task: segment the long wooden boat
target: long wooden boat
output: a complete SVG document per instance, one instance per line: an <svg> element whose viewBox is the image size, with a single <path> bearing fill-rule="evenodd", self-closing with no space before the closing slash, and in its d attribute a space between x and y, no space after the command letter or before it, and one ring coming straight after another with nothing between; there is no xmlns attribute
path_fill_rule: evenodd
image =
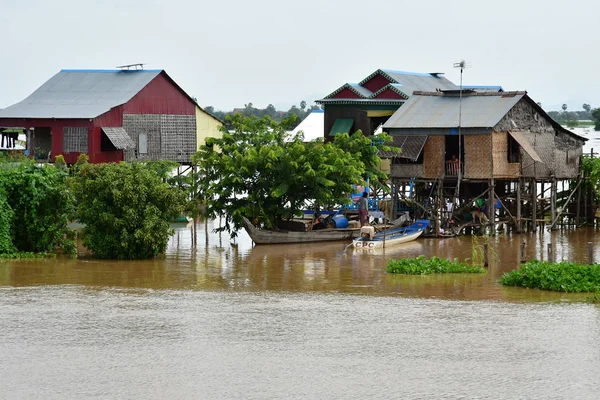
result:
<svg viewBox="0 0 600 400"><path fill-rule="evenodd" d="M415 223L406 227L401 227L379 232L375 234L372 238L362 236L353 240L352 245L355 249L375 249L394 246L403 243L413 241L423 234L429 224L429 220L417 220Z"/></svg>
<svg viewBox="0 0 600 400"><path fill-rule="evenodd" d="M243 221L244 227L253 241L257 244L272 244L322 242L346 240L350 240L359 235L359 229L341 228L326 229L303 232L280 230L282 231L259 229L254 226L247 218L243 217Z"/></svg>

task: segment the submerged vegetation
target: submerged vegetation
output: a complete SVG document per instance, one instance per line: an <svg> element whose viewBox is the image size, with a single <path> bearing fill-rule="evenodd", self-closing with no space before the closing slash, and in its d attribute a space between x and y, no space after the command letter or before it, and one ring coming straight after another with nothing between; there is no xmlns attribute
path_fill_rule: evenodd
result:
<svg viewBox="0 0 600 400"><path fill-rule="evenodd" d="M390 273L398 274L421 275L439 273L484 273L487 271L480 267L460 262L456 259L452 261L434 256L428 259L427 259L422 255L416 258L393 259L388 263L387 270Z"/></svg>
<svg viewBox="0 0 600 400"><path fill-rule="evenodd" d="M71 192L67 187L67 181L68 175L66 171L51 165L40 165L24 157L16 158L3 157L0 161L0 237L0 254L22 257L26 256L30 253L47 253L52 252L75 253L74 234L67 226L70 214L72 215L74 203Z"/></svg>
<svg viewBox="0 0 600 400"><path fill-rule="evenodd" d="M500 283L504 285L555 291L572 292L600 292L600 264L584 265L566 262L552 263L534 260L523 265L517 270L513 270L503 275L500 279Z"/></svg>
<svg viewBox="0 0 600 400"><path fill-rule="evenodd" d="M37 258L53 256L57 253L73 254L76 250L75 234L68 226L68 222L77 218L85 227L82 240L84 245L92 251L95 257L103 258L136 259L150 258L165 250L171 231L167 219L177 217L182 210L186 195L179 182L169 182L170 171L178 164L165 162L149 163L115 163L96 165L88 164L86 156L82 154L77 162L69 169L61 155L57 156L55 164L40 164L23 156L9 158L3 155L0 161L0 247L0 258Z"/></svg>
<svg viewBox="0 0 600 400"><path fill-rule="evenodd" d="M83 244L93 252L94 256L99 258L140 259L150 258L165 251L170 233L170 227L167 220L176 217L181 213L185 195L183 191L173 188L162 180L163 176L157 173L156 168L140 163L111 163L109 164L84 164L74 179L72 187L78 202L76 216L85 226L82 239Z"/></svg>

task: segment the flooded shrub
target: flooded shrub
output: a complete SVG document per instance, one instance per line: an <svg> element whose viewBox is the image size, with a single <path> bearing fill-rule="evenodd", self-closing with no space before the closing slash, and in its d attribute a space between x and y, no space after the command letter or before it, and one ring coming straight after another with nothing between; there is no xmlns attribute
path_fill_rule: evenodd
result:
<svg viewBox="0 0 600 400"><path fill-rule="evenodd" d="M393 259L388 263L387 270L390 273L400 274L421 275L437 273L486 273L485 269L460 262L456 259L452 261L434 256L428 259L421 255L417 258Z"/></svg>
<svg viewBox="0 0 600 400"><path fill-rule="evenodd" d="M66 185L67 173L50 165L37 165L30 160L24 158L17 160L6 160L0 162L0 208L2 212L0 218L0 253L5 254L20 252L44 253L58 251L73 253L75 249L72 233L67 226L68 219L72 212L73 201L71 194Z"/></svg>
<svg viewBox="0 0 600 400"><path fill-rule="evenodd" d="M96 165L83 164L75 177L73 186L78 203L76 215L85 226L83 233L82 242L97 258L132 259L147 259L165 251L171 231L167 219L176 217L180 214L185 195L183 191L168 186L155 171L140 163L113 163Z"/></svg>
<svg viewBox="0 0 600 400"><path fill-rule="evenodd" d="M584 265L566 262L556 263L551 263L535 260L522 265L519 270L513 270L502 275L500 279L500 283L507 286L514 286L546 290L570 292L593 292L600 291L600 264Z"/></svg>

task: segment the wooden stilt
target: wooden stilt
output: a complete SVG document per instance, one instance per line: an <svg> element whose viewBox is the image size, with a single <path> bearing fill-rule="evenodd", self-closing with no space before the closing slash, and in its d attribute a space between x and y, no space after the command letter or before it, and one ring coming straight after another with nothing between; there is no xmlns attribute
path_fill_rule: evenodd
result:
<svg viewBox="0 0 600 400"><path fill-rule="evenodd" d="M576 215L575 226L577 226L580 224L580 220L581 202L581 191L582 193L581 186L580 186L577 191L577 196Z"/></svg>
<svg viewBox="0 0 600 400"><path fill-rule="evenodd" d="M516 199L517 205L516 203L517 208L516 215L517 213L516 220L516 229L517 233L521 233L522 231L522 224L521 217L522 219L521 212L522 212L521 207L521 196L522 184L522 180L520 177L516 183Z"/></svg>
<svg viewBox="0 0 600 400"><path fill-rule="evenodd" d="M392 190L393 194L392 199L392 204L390 205L391 209L391 219L394 220L398 218L398 203L399 195L398 191L400 190L400 187L404 188L404 184L403 182L401 186L396 180L396 182L392 181Z"/></svg>
<svg viewBox="0 0 600 400"><path fill-rule="evenodd" d="M556 219L556 205L557 189L557 185L556 178L552 178L551 187L550 206L551 210L551 223L554 223Z"/></svg>
<svg viewBox="0 0 600 400"><path fill-rule="evenodd" d="M531 181L531 186L532 184L531 191L532 201L531 205L532 211L532 230L534 233L537 229L537 182L535 178L534 177Z"/></svg>
<svg viewBox="0 0 600 400"><path fill-rule="evenodd" d="M492 178L489 183L488 202L488 209L490 228L492 232L495 232L495 219L496 221L495 214L495 198L494 179Z"/></svg>

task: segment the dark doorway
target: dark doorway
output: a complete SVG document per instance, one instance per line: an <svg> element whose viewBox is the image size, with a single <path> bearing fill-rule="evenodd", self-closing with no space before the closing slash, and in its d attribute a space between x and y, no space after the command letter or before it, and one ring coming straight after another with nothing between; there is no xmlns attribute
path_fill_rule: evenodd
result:
<svg viewBox="0 0 600 400"><path fill-rule="evenodd" d="M459 144L459 135L456 134L452 135L445 135L445 171L446 175L453 176L457 176L459 169L464 173L464 137L462 134L460 137L460 147Z"/></svg>
<svg viewBox="0 0 600 400"><path fill-rule="evenodd" d="M118 150L110 140L104 131L102 131L101 134L101 151L105 152L106 151L116 151Z"/></svg>

